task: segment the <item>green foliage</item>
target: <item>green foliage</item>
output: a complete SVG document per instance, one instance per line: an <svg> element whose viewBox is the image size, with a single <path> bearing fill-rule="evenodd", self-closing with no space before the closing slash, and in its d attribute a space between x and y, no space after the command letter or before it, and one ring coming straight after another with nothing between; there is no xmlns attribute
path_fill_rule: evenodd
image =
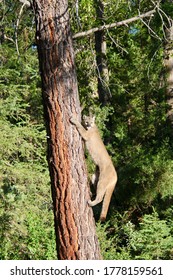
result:
<svg viewBox="0 0 173 280"><path fill-rule="evenodd" d="M172 247L173 239L172 234L173 226L173 222L167 219L163 219L159 218L158 213L154 211L150 214L145 214L141 219L136 225L131 221L127 219L127 215L122 216L117 213L112 220L113 224L111 227L108 223L102 226L103 225L98 224L97 227L98 234L104 259L118 259L151 260L160 259L164 260L168 259L172 259L172 253L173 255Z"/></svg>
<svg viewBox="0 0 173 280"><path fill-rule="evenodd" d="M27 255L28 253L27 259L33 259L36 255L38 259L56 259L55 242L54 226L52 218L52 215L46 215L46 217L42 215L40 217L34 212L29 212L28 215L26 224L28 231L28 236L25 243L26 251L28 251Z"/></svg>
<svg viewBox="0 0 173 280"><path fill-rule="evenodd" d="M16 22L21 5L19 1L1 1L3 16L0 23L4 26L4 33L10 40L2 41L0 47L0 59L1 63L0 72L0 141L0 221L1 225L0 234L0 259L56 259L55 239L52 206L50 191L50 182L46 158L46 134L43 121L43 111L41 97L40 81L37 57L37 53L35 49L31 47L34 34L32 24L31 12L25 10L23 15L25 20L20 19L20 24L18 30L18 43L20 56L18 56L14 42L15 34L15 29L13 25L8 23Z"/></svg>
<svg viewBox="0 0 173 280"><path fill-rule="evenodd" d="M99 223L97 223L97 235L99 239L101 252L103 259L108 260L119 260L117 259L126 260L131 259L130 256L129 248L124 246L122 246L122 242L123 242L120 235L117 232L116 234L115 228L111 227L108 221L107 223L103 225ZM120 228L117 228L119 232L120 230L121 232Z"/></svg>
<svg viewBox="0 0 173 280"><path fill-rule="evenodd" d="M51 208L50 187L49 176L45 156L45 145L46 139L43 124L34 124L29 123L20 125L16 122L17 126L3 119L0 123L1 131L0 140L1 144L0 151L0 188L1 186L0 194L1 206L0 210L1 230L1 234L0 259L48 259L55 258L55 241L53 223L53 214ZM8 104L8 98L5 103Z"/></svg>
<svg viewBox="0 0 173 280"><path fill-rule="evenodd" d="M130 231L129 241L131 246L133 250L133 254L135 259L169 259L171 258L173 238L171 232L171 228L167 225L167 221L159 219L158 214L154 213L150 215L144 215L142 219L142 222L139 223L139 230L134 232L133 228L130 230L127 228L128 233ZM133 225L129 225L130 228Z"/></svg>

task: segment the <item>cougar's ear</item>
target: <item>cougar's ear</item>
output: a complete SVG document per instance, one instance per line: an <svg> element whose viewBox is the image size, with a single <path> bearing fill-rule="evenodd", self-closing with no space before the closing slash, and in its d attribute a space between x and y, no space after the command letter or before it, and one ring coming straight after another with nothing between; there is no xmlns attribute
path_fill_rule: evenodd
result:
<svg viewBox="0 0 173 280"><path fill-rule="evenodd" d="M93 109L91 108L89 108L89 117L93 118L94 114Z"/></svg>
<svg viewBox="0 0 173 280"><path fill-rule="evenodd" d="M95 115L92 115L92 119L95 124L95 119L96 119Z"/></svg>
<svg viewBox="0 0 173 280"><path fill-rule="evenodd" d="M81 108L81 114L82 112L85 108L85 105L82 104L80 110Z"/></svg>

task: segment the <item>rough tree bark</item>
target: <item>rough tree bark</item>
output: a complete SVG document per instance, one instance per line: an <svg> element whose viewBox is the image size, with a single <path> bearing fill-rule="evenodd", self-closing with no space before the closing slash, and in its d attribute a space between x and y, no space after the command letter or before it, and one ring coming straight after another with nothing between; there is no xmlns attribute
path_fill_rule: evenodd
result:
<svg viewBox="0 0 173 280"><path fill-rule="evenodd" d="M33 5L36 22L36 37L41 76L42 80L42 92L47 133L48 143L48 156L47 156L50 174L52 194L54 209L55 227L57 250L59 259L101 259L97 237L95 230L95 222L93 218L92 210L87 203L90 195L87 180L87 176L83 148L81 139L75 127L70 123L69 119L73 114L80 119L80 108L74 59L71 34L70 30L68 8L67 0L34 0Z"/></svg>

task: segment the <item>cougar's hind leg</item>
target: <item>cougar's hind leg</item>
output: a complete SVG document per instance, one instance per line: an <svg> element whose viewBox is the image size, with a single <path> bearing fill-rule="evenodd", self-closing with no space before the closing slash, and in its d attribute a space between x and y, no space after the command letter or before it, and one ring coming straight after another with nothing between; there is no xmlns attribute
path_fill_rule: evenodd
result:
<svg viewBox="0 0 173 280"><path fill-rule="evenodd" d="M97 192L95 200L91 201L90 199L88 202L88 203L90 206L94 206L101 202L103 199L105 193L105 189L103 185L102 181L99 181L97 185Z"/></svg>
<svg viewBox="0 0 173 280"><path fill-rule="evenodd" d="M90 199L88 202L88 203L90 206L94 206L100 203L103 199L104 193L103 194L99 194L98 196L98 193L95 199L96 200L91 201Z"/></svg>
<svg viewBox="0 0 173 280"><path fill-rule="evenodd" d="M104 222L106 218L107 214L111 199L113 191L114 191L115 185L114 185L107 187L105 195L103 201L102 208L100 216L100 221Z"/></svg>
<svg viewBox="0 0 173 280"><path fill-rule="evenodd" d="M91 180L91 182L95 189L96 189L99 179L99 168L97 165L95 171L93 174Z"/></svg>

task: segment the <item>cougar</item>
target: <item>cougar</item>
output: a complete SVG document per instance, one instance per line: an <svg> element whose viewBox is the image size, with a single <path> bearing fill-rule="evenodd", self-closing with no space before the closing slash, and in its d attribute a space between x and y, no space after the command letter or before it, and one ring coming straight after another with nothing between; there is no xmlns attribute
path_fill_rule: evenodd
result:
<svg viewBox="0 0 173 280"><path fill-rule="evenodd" d="M76 127L79 132L81 136L84 140L89 153L99 170L99 174L96 193L96 197L94 201L89 200L88 203L90 206L94 206L99 203L103 200L102 208L100 216L100 220L103 221L106 219L107 214L112 194L114 190L115 186L117 182L117 174L111 159L102 140L100 136L99 131L95 123L95 116L84 116L83 121L85 128L73 117L70 120ZM92 183L98 179L93 176Z"/></svg>

